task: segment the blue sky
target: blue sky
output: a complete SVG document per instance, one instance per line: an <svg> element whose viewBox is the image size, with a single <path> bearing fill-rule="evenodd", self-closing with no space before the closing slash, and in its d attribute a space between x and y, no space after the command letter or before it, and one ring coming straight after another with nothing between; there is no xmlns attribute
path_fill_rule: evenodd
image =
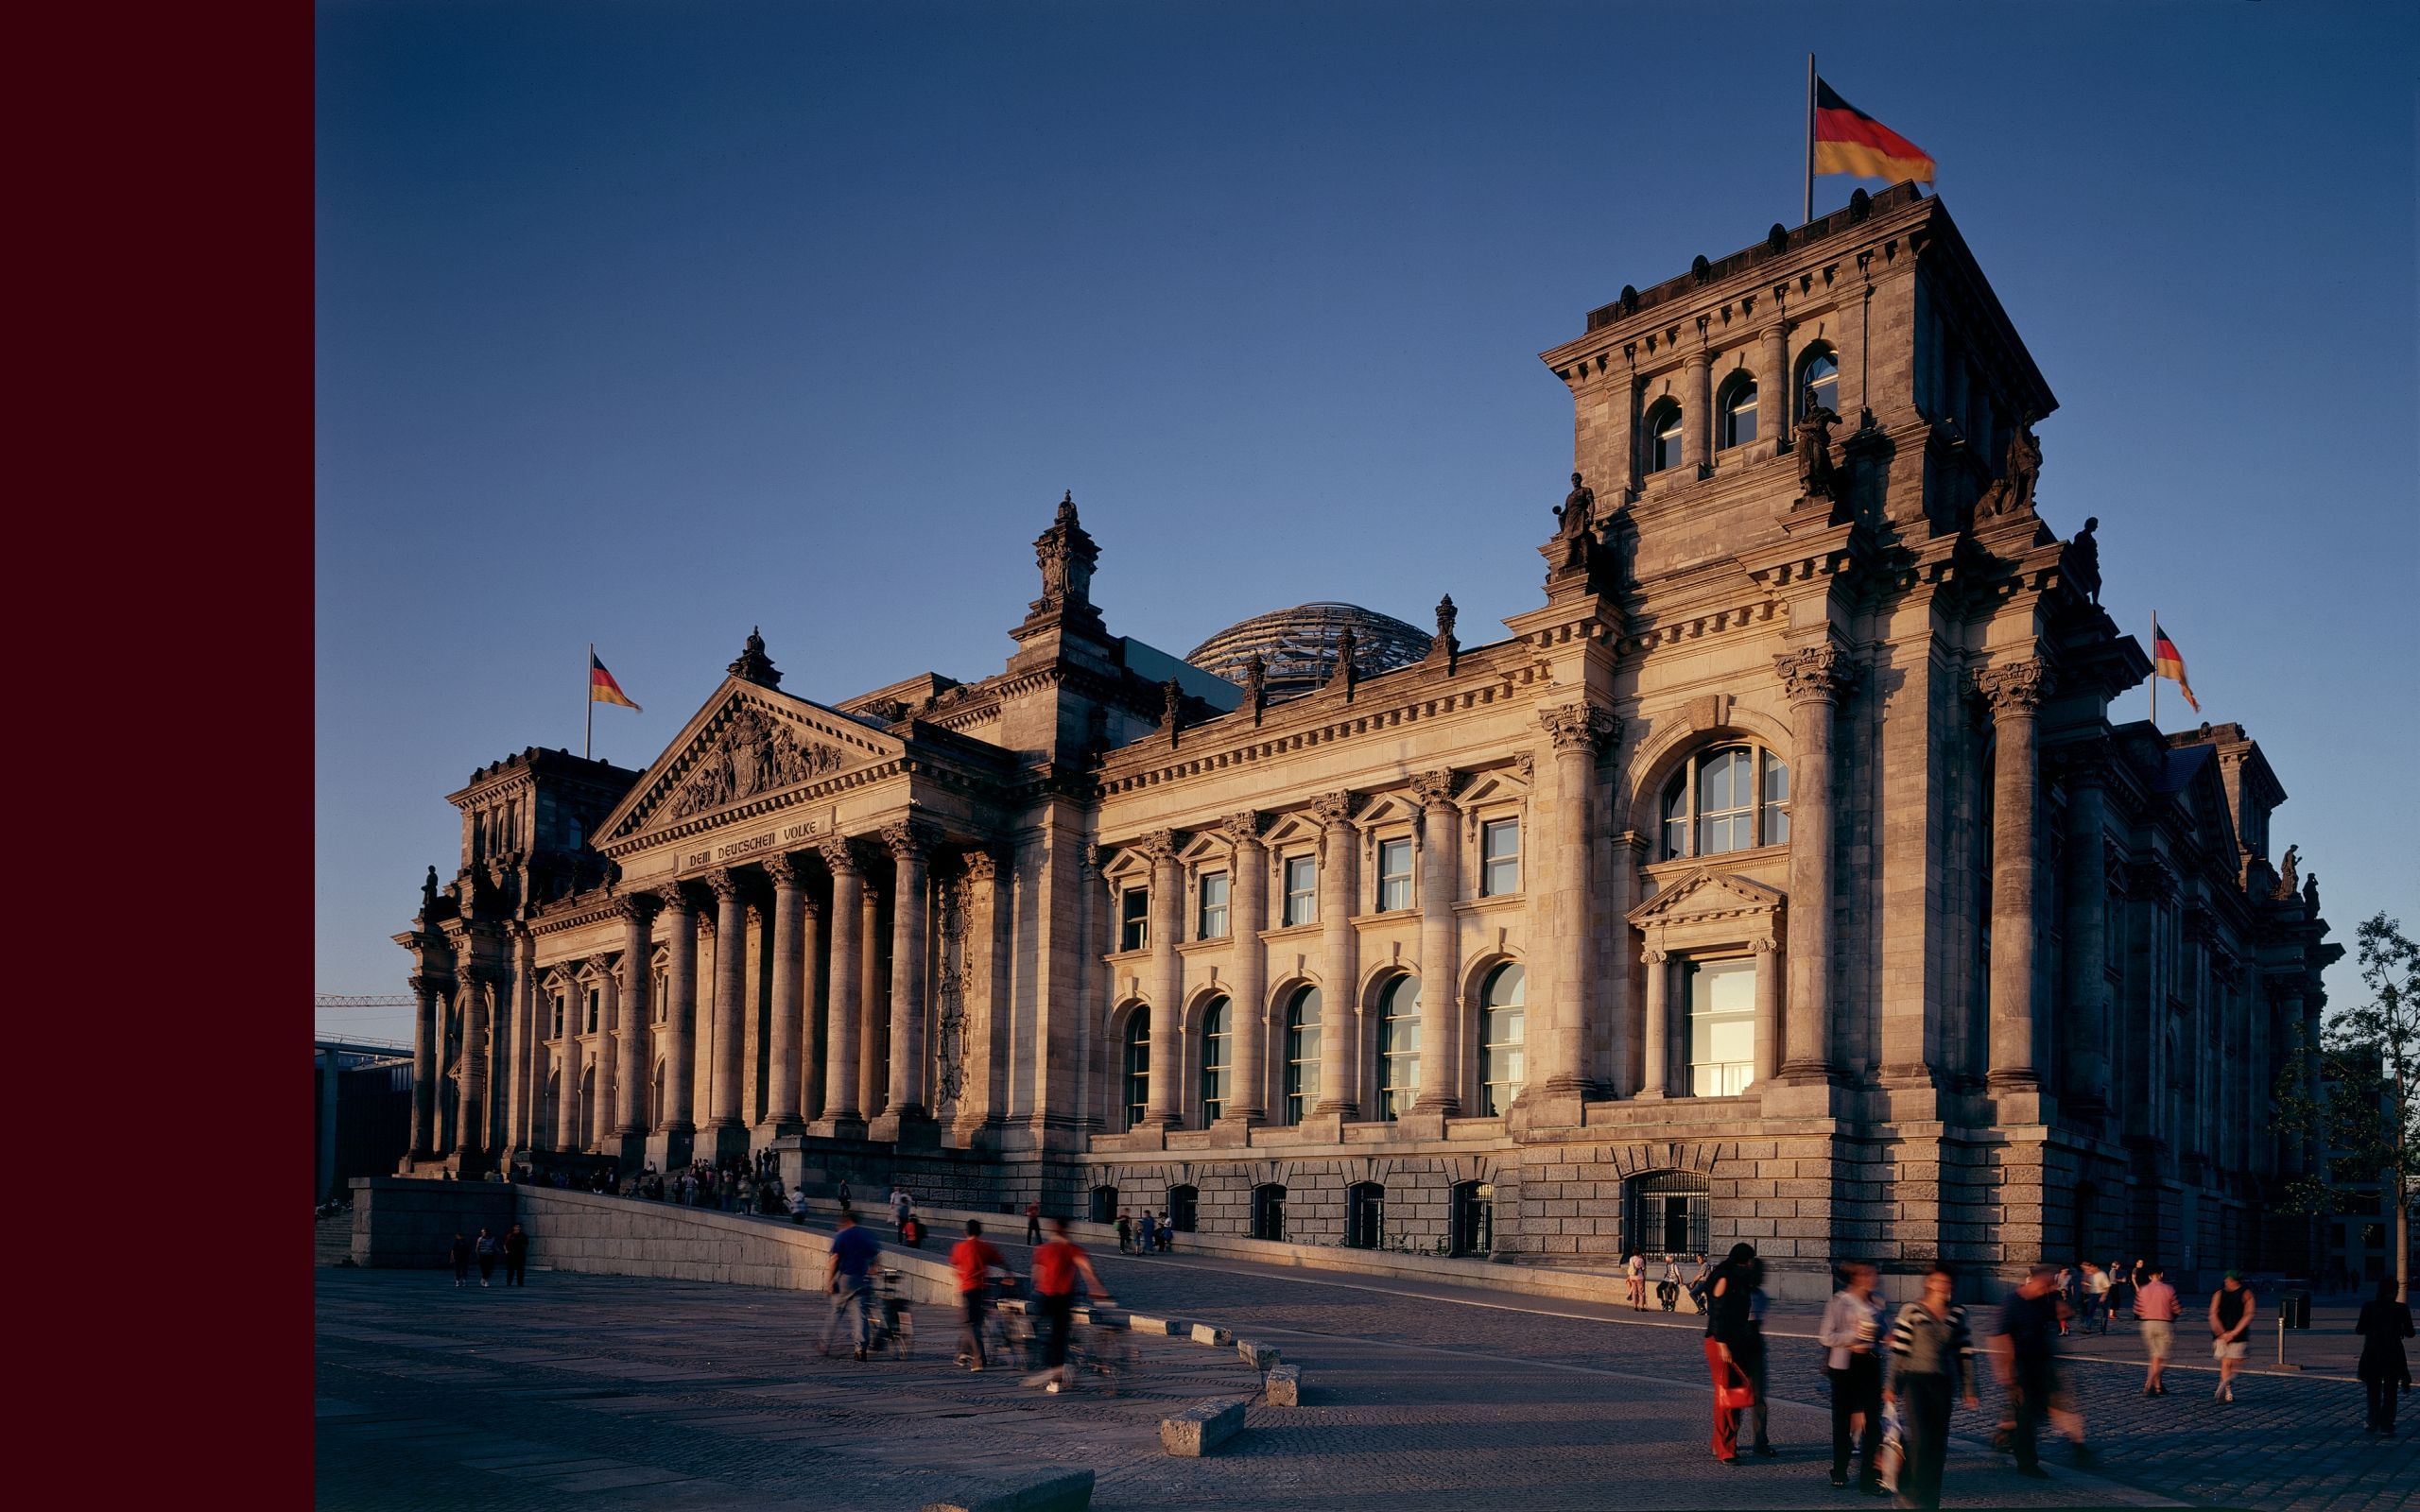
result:
<svg viewBox="0 0 2420 1512"><path fill-rule="evenodd" d="M2063 404L2043 425L2042 510L2062 533L2098 514L2108 608L2140 638L2153 606L2187 657L2206 718L2246 722L2292 795L2274 826L2318 873L2340 936L2381 906L2420 928L2412 564L2420 560L2414 11L2404 8L2205 4L1894 6L324 4L317 13L317 985L322 992L399 993L422 868L455 866L457 816L442 800L476 765L533 744L579 747L587 642L646 711L597 710L597 754L644 765L705 698L754 624L796 693L831 701L928 668L969 679L998 670L1035 584L1029 544L1069 488L1104 553L1095 593L1113 628L1177 652L1244 615L1309 599L1349 599L1418 622L1450 590L1471 642L1539 602L1537 555L1571 465L1568 395L1534 354L1579 334L1585 310L1798 220L1806 51L1840 92L1939 160L1942 194ZM404 1014L321 1015L323 1029L407 1038ZM1858 185L1822 179L1819 214Z"/></svg>

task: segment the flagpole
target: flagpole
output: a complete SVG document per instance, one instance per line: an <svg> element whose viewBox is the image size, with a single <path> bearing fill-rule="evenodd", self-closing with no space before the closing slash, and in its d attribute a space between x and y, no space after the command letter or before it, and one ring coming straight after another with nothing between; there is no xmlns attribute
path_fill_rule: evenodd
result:
<svg viewBox="0 0 2420 1512"><path fill-rule="evenodd" d="M584 671L584 704L583 760L592 760L593 718L594 644L589 642L588 649L592 666Z"/></svg>
<svg viewBox="0 0 2420 1512"><path fill-rule="evenodd" d="M2156 669L2158 638L2155 608L2152 613L2152 636L2153 641L2153 651L2154 668L2150 689L2151 709L2150 722L2156 732L2156 690L2159 675Z"/></svg>
<svg viewBox="0 0 2420 1512"><path fill-rule="evenodd" d="M1804 196L1802 224L1810 224L1812 219L1812 179L1814 175L1814 142L1816 109L1817 76L1815 56L1811 51L1807 56L1807 71Z"/></svg>

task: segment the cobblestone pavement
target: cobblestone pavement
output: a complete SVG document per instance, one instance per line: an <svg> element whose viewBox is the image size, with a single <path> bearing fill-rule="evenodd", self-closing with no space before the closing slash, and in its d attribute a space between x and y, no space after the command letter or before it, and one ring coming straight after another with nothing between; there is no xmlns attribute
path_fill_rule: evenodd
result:
<svg viewBox="0 0 2420 1512"><path fill-rule="evenodd" d="M1778 1460L1721 1469L1705 1452L1708 1394L1696 1324L1495 1292L1291 1272L1187 1255L1143 1259L1096 1257L1121 1303L1216 1322L1279 1348L1306 1373L1303 1407L1253 1406L1250 1434L1202 1461L1162 1458L1152 1424L1171 1401L1250 1392L1253 1379L1223 1350L1152 1340L1143 1395L1042 1397L999 1371L970 1377L935 1346L904 1366L818 1361L810 1345L821 1314L796 1294L538 1272L526 1294L459 1292L433 1273L320 1271L320 1503L327 1506L646 1504L914 1508L945 1483L945 1468L1085 1466L1100 1473L1094 1504L1106 1508L1455 1506L1509 1501L1529 1509L1866 1505L1826 1483L1828 1423L1815 1345L1779 1327L1771 1382ZM1983 1445L1994 1413L1962 1414L1948 1477L1950 1505L2204 1504L2310 1509L2410 1507L2420 1473L2409 1438L2389 1444L2361 1435L2357 1385L2278 1375L2243 1379L2232 1408L2210 1401L2206 1368L2172 1368L2173 1396L2144 1401L2137 1366L2080 1362L2069 1368L2103 1464L2086 1475L2052 1452L2052 1482L2023 1481Z"/></svg>

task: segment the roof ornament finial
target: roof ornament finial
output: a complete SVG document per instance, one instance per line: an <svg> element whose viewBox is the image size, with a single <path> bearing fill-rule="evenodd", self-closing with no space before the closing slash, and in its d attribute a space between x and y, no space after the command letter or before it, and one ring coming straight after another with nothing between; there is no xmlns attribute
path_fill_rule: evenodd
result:
<svg viewBox="0 0 2420 1512"><path fill-rule="evenodd" d="M1071 490L1066 490L1057 507L1052 524L1033 543L1043 581L1043 596L1030 603L1026 626L1035 627L1053 622L1066 622L1098 636L1107 633L1089 597L1089 585L1098 556L1098 547L1080 524Z"/></svg>
<svg viewBox="0 0 2420 1512"><path fill-rule="evenodd" d="M766 653L766 644L761 636L760 627L752 627L741 655L726 667L729 676L769 688L778 688L782 676Z"/></svg>

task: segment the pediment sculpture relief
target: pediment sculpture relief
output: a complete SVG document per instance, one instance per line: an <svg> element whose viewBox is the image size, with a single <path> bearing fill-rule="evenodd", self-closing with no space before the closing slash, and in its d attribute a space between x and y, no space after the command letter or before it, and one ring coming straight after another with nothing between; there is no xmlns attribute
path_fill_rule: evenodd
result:
<svg viewBox="0 0 2420 1512"><path fill-rule="evenodd" d="M781 722L743 707L735 713L666 807L666 817L681 818L785 786L793 785L837 770L847 764L845 754L838 747L802 740Z"/></svg>

